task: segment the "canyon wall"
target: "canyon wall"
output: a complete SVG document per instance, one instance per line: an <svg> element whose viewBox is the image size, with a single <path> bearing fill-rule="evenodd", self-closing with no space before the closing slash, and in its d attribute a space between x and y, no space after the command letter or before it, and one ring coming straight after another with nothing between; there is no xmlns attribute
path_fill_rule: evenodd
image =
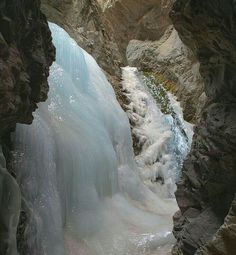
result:
<svg viewBox="0 0 236 255"><path fill-rule="evenodd" d="M114 28L114 38L125 57L126 48L130 40L134 39L141 40L152 40L150 41L158 40L162 37L168 27L172 23L168 15L172 5L173 0L164 0L166 1L158 0L116 0L114 1L107 1L106 8L104 8L103 15L110 23Z"/></svg>
<svg viewBox="0 0 236 255"><path fill-rule="evenodd" d="M6 130L13 128L17 122L30 124L33 120L32 113L36 108L38 102L45 101L47 97L48 87L47 79L49 72L49 68L54 58L54 49L51 43L51 37L45 16L39 11L40 5L40 1L16 1L7 0L1 1L0 10L0 93L1 97L0 108L0 136L2 136Z"/></svg>
<svg viewBox="0 0 236 255"><path fill-rule="evenodd" d="M171 17L175 27L182 41L191 49L200 62L200 72L203 78L207 97L207 102L203 110L200 123L196 127L191 152L184 164L183 171L183 176L178 185L176 196L180 211L174 217L175 224L174 233L177 239L177 243L172 254L182 254L186 255L199 254L235 254L235 224L236 220L235 213L235 201L230 207L236 191L236 90L235 86L236 78L236 48L235 44L236 24L236 2L231 0L210 0L206 1L196 0L177 0L171 13ZM208 243L206 247L198 249Z"/></svg>
<svg viewBox="0 0 236 255"><path fill-rule="evenodd" d="M49 87L48 88L47 78L49 74L49 67L54 59L55 51L51 41L51 34L49 30L45 16L40 11L40 1L36 0L20 0L16 1L10 0L3 0L0 4L0 94L1 98L0 105L0 208L0 254L9 255L13 255L17 254L16 247L16 234L21 206L20 190L14 178L14 173L11 169L7 168L5 157L8 159L10 131L14 130L16 123L23 123L30 124L33 119L32 113L37 107L37 103L46 100Z"/></svg>
<svg viewBox="0 0 236 255"><path fill-rule="evenodd" d="M170 25L160 40L150 41L131 40L127 48L127 58L130 66L136 66L143 70L153 74L156 79L157 84L162 83L166 89L173 93L181 103L183 110L185 120L194 123L196 123L200 115L203 104L204 105L206 97L203 89L204 87L202 78L199 72L199 63L189 48L185 46L179 37L177 31Z"/></svg>

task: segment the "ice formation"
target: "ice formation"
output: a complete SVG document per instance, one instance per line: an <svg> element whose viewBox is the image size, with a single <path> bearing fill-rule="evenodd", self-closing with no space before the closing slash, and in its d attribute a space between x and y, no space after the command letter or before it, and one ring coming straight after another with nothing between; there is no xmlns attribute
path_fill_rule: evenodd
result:
<svg viewBox="0 0 236 255"><path fill-rule="evenodd" d="M47 102L40 104L35 116L32 126L18 125L15 137L15 155L17 180L21 187L23 208L27 216L25 226L24 235L26 254L63 255L129 255L169 254L173 240L171 232L172 226L172 216L176 209L176 201L168 196L159 195L151 191L140 178L139 169L134 159L129 121L117 101L113 90L102 71L92 57L78 46L63 29L54 24L50 24L54 43L57 50L56 62L52 66L50 74L50 92ZM160 130L150 130L150 132L171 132L162 120L159 124ZM158 150L165 147L162 135L157 133L153 138L160 142L161 146ZM150 153L150 160L153 160Z"/></svg>

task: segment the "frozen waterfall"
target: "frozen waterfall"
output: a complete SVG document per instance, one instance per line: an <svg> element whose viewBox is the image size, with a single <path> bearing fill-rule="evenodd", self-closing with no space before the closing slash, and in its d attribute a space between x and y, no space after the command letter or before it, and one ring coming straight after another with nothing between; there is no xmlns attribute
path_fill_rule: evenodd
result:
<svg viewBox="0 0 236 255"><path fill-rule="evenodd" d="M21 189L24 214L22 236L24 255L38 254L43 255L134 255L169 254L173 240L171 232L172 228L172 215L177 209L174 199L167 197L159 196L153 192L144 184L139 175L139 171L134 158L130 128L128 119L116 100L114 92L102 71L93 58L78 46L63 29L54 24L50 24L54 43L57 50L57 58L51 69L49 81L50 85L49 97L46 103L41 103L35 115L35 120L31 126L19 125L14 136L15 146L15 164L17 179Z"/></svg>
<svg viewBox="0 0 236 255"><path fill-rule="evenodd" d="M123 73L123 89L129 103L126 107L128 116L132 125L132 131L136 144L140 151L135 158L139 170L139 174L146 186L147 186L160 197L173 197L176 186L175 183L179 177L183 161L189 151L193 133L191 124L184 121L182 110L179 104L171 94L167 92L161 84L156 84L152 77L147 77L137 71L137 67L126 67L122 69Z"/></svg>

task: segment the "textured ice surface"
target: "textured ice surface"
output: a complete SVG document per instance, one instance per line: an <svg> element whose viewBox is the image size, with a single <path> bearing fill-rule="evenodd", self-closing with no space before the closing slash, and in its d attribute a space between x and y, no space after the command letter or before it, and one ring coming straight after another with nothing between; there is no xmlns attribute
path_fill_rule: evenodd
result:
<svg viewBox="0 0 236 255"><path fill-rule="evenodd" d="M127 113L134 129L132 131L142 151L137 155L135 159L137 163L140 177L147 186L160 197L164 198L169 197L173 197L175 189L175 183L179 177L183 161L187 154L190 148L192 137L192 127L183 120L182 110L179 104L170 93L166 96L170 104L172 114L165 114L161 112L160 107L154 99L151 90L156 88L156 84L150 84L147 86L146 82L150 82L141 75L135 67L126 67L122 69L123 71L123 89L129 101L129 105L127 105ZM166 100L165 98L161 100Z"/></svg>
<svg viewBox="0 0 236 255"><path fill-rule="evenodd" d="M159 197L143 184L138 174L138 169L134 160L130 130L128 119L116 100L113 90L102 71L93 58L78 46L63 29L54 24L50 24L54 43L57 50L57 59L50 71L50 91L48 101L40 105L35 115L35 120L31 126L19 125L16 132L15 139L16 154L24 155L16 164L18 182L22 191L24 207L28 215L28 224L23 237L27 242L27 255L38 254L53 255L129 255L168 254L173 241L171 233L172 225L172 214L177 210L175 200L163 197Z"/></svg>

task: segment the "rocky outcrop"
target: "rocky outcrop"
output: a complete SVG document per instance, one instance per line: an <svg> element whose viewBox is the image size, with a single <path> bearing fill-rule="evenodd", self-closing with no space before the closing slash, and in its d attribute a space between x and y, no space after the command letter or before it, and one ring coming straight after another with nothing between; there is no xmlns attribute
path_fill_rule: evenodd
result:
<svg viewBox="0 0 236 255"><path fill-rule="evenodd" d="M7 0L1 1L0 8L0 93L1 97L0 108L0 137L8 130L14 127L17 122L30 124L33 120L32 113L37 107L38 102L46 100L47 96L48 88L47 78L49 73L49 68L54 58L54 49L51 43L51 37L45 16L39 11L40 5L40 1L20 1Z"/></svg>
<svg viewBox="0 0 236 255"><path fill-rule="evenodd" d="M163 35L171 22L168 16L170 10L173 2L173 0L167 0L163 1L159 0L114 0L112 1L106 1L106 7L103 15L107 18L114 28L114 37L121 51L124 55L128 44L130 40L134 39L141 40L159 40Z"/></svg>
<svg viewBox="0 0 236 255"><path fill-rule="evenodd" d="M194 123L199 119L200 113L205 101L205 96L203 82L201 75L199 73L199 63L196 59L193 54L181 41L176 30L171 25L159 41L145 41L131 40L127 48L127 57L129 65L138 67L145 71L152 72L156 78L156 83L163 83L166 88L176 95L182 106L185 120Z"/></svg>
<svg viewBox="0 0 236 255"><path fill-rule="evenodd" d="M23 123L30 124L33 119L32 113L37 107L37 103L47 99L48 88L47 78L49 74L49 67L54 59L55 51L51 41L52 40L45 16L40 11L40 0L3 0L0 4L0 94L1 98L0 105L0 209L0 254L9 255L17 255L17 246L16 235L20 212L21 203L20 190L13 176L14 175L7 167L5 157L8 156L9 132L15 128L16 123Z"/></svg>
<svg viewBox="0 0 236 255"><path fill-rule="evenodd" d="M202 246L209 242L224 220L229 210L236 191L236 90L235 86L236 78L236 49L235 44L236 22L236 8L235 1L229 0L177 0L170 15L182 41L191 49L200 62L200 72L203 77L207 102L203 110L200 123L196 126L191 153L184 164L182 177L178 184L176 196L180 211L174 217L175 225L173 230L178 242L172 254L192 255ZM233 255L232 251L232 239L234 239L232 225L235 221L234 208L234 203L232 209L225 223L218 232L212 242L208 245L203 254L224 254ZM218 243L221 247L221 253L216 252L219 247L214 246ZM228 245L231 245L228 251Z"/></svg>

